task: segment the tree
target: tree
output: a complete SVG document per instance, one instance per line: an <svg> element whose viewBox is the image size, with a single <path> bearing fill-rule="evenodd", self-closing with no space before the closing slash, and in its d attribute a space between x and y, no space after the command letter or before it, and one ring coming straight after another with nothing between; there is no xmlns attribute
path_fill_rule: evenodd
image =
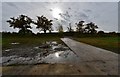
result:
<svg viewBox="0 0 120 77"><path fill-rule="evenodd" d="M83 29L84 25L84 21L79 21L79 23L76 23L77 27L76 26L76 31L81 32L79 33L84 33L84 27Z"/></svg>
<svg viewBox="0 0 120 77"><path fill-rule="evenodd" d="M63 26L61 24L57 24L59 25L57 30L58 30L59 33L62 33L63 31Z"/></svg>
<svg viewBox="0 0 120 77"><path fill-rule="evenodd" d="M68 28L68 32L73 32L74 30L72 28L71 23L68 24L70 25L66 28Z"/></svg>
<svg viewBox="0 0 120 77"><path fill-rule="evenodd" d="M35 26L36 25L38 26L36 28L41 30L39 31L44 31L45 34L48 29L50 33L53 29L52 28L52 20L48 20L47 18L42 15L43 16L37 16L37 22L34 22Z"/></svg>
<svg viewBox="0 0 120 77"><path fill-rule="evenodd" d="M102 31L98 31L98 34L104 34L106 32Z"/></svg>
<svg viewBox="0 0 120 77"><path fill-rule="evenodd" d="M85 29L87 33L97 33L97 30L96 30L98 27L95 23L91 22L87 24L86 25Z"/></svg>
<svg viewBox="0 0 120 77"><path fill-rule="evenodd" d="M15 18L16 17L9 18L11 19L6 21L10 24L10 27L17 28L21 29L19 31L19 33L23 33L23 34L27 33L31 33L33 32L27 29L30 28L30 29L33 28L29 25L32 23L32 19L30 17L23 15L19 15L19 17Z"/></svg>
<svg viewBox="0 0 120 77"><path fill-rule="evenodd" d="M49 28L49 32L50 34L53 30L52 25L50 29Z"/></svg>
<svg viewBox="0 0 120 77"><path fill-rule="evenodd" d="M113 32L109 32L109 34L116 34L116 32L114 30Z"/></svg>

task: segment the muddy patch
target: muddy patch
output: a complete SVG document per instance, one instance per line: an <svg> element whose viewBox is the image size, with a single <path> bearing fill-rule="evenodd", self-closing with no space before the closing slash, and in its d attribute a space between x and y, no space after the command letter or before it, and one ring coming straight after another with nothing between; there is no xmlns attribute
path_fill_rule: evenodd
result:
<svg viewBox="0 0 120 77"><path fill-rule="evenodd" d="M7 49L2 51L2 64L3 66L10 65L26 64L32 64L47 63L61 63L68 62L68 61L76 58L76 56L68 47L63 44L60 44L55 41L50 41L46 42L38 46L22 47L20 48L19 46L18 48L16 47L11 49ZM14 45L16 44L11 44Z"/></svg>

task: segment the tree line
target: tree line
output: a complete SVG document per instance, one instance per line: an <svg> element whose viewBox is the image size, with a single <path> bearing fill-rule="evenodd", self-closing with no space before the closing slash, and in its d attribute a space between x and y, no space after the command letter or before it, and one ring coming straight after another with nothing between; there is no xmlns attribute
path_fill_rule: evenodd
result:
<svg viewBox="0 0 120 77"><path fill-rule="evenodd" d="M44 31L45 34L48 30L50 34L53 30L52 25L53 25L52 21L53 23L53 20L51 20L46 17L42 15L43 16L37 16L37 20L35 21L29 17L25 15L19 15L19 16L15 18L16 17L12 17L8 20L7 21L10 25L10 27L17 28L19 28L19 33L23 33L23 34L27 33L31 33L33 32L29 29L32 29L31 23L32 24L36 25L36 29L38 29L40 31ZM85 25L85 21L80 21L77 23L75 23L76 27L76 31L75 32L73 28L72 27L71 23L70 22L67 28L67 31L70 32L74 32L85 33L89 33L94 34L92 33L97 33L97 30L95 30L99 27L95 24L96 23L90 22L86 24ZM62 24L57 24L59 25L57 29L58 32L64 32L63 29L63 28Z"/></svg>

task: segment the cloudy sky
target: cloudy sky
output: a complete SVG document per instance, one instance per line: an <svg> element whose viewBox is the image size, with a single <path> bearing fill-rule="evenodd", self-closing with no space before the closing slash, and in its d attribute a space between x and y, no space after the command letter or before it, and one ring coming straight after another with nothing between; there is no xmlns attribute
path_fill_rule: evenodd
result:
<svg viewBox="0 0 120 77"><path fill-rule="evenodd" d="M11 17L17 17L18 15L23 14L27 15L32 18L32 19L37 20L36 16L40 16L43 15L50 19L54 20L53 23L53 27L55 31L58 24L59 23L60 23L64 26L64 30L67 30L67 27L70 22L74 28L76 22L80 22L78 21L83 20L87 22L85 23L91 22L91 21L96 23L98 25L99 29L99 30L103 30L108 32L109 31L118 31L118 3L116 2L71 2L69 1L65 2L61 2L55 1L57 2L2 2L2 31L18 31L18 29L14 29L10 27L8 23L6 23L6 19L7 20ZM32 25L33 29L32 31L36 33L39 31L34 28L37 26L33 25Z"/></svg>

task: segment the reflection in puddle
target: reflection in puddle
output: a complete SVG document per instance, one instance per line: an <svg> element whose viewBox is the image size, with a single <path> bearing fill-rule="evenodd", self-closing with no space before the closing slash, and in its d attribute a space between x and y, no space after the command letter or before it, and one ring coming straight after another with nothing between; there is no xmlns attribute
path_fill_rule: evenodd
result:
<svg viewBox="0 0 120 77"><path fill-rule="evenodd" d="M2 54L4 54L3 59L3 65L18 64L30 64L41 63L45 62L43 63L74 63L75 60L78 60L77 56L67 47L63 44L59 44L55 41L52 42L52 41L48 42L45 42L47 43L34 47L31 48L33 49L26 47L28 48L22 49L24 48L18 48L8 49L4 50L7 51ZM20 44L16 42L17 43L13 42L15 43L10 43L14 45L15 44ZM18 57L12 57L16 55Z"/></svg>
<svg viewBox="0 0 120 77"><path fill-rule="evenodd" d="M14 42L10 44L15 45L19 44L21 43L15 42Z"/></svg>
<svg viewBox="0 0 120 77"><path fill-rule="evenodd" d="M63 53L65 51L60 51L55 53L54 53L57 58L59 58L62 52Z"/></svg>
<svg viewBox="0 0 120 77"><path fill-rule="evenodd" d="M68 50L64 51L58 51L54 53L50 54L44 58L42 60L47 63L74 63L75 60L78 60L78 58L72 51Z"/></svg>
<svg viewBox="0 0 120 77"><path fill-rule="evenodd" d="M51 44L55 45L59 44L55 41L51 42Z"/></svg>
<svg viewBox="0 0 120 77"><path fill-rule="evenodd" d="M55 53L55 56L58 57L59 57L59 53Z"/></svg>
<svg viewBox="0 0 120 77"><path fill-rule="evenodd" d="M4 51L8 52L12 50L13 49L7 49Z"/></svg>
<svg viewBox="0 0 120 77"><path fill-rule="evenodd" d="M34 47L34 49L39 49L39 47Z"/></svg>

